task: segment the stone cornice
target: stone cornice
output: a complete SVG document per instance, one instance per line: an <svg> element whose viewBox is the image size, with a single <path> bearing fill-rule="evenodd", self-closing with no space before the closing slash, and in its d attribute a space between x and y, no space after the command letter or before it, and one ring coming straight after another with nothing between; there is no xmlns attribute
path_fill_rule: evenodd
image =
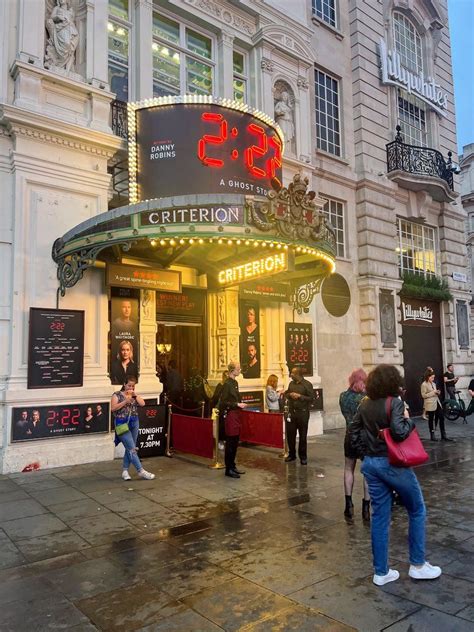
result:
<svg viewBox="0 0 474 632"><path fill-rule="evenodd" d="M192 7L205 14L207 19L212 18L218 19L221 23L225 24L246 35L251 37L256 31L256 27L255 22L247 18L236 11L230 8L228 4L224 5L214 0L176 0L172 3L187 8Z"/></svg>
<svg viewBox="0 0 474 632"><path fill-rule="evenodd" d="M125 147L125 142L111 133L109 134L51 118L40 114L9 105L2 105L0 109L0 122L10 135L28 137L42 142L55 144L80 151L110 158L120 149Z"/></svg>

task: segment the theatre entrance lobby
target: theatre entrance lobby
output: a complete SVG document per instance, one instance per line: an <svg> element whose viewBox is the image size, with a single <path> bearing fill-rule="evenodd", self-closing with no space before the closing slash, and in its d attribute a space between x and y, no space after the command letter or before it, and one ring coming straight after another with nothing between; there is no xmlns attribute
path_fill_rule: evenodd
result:
<svg viewBox="0 0 474 632"><path fill-rule="evenodd" d="M277 450L244 447L239 450L239 467L247 471L239 480L225 478L222 472L177 456L146 459L146 467L157 475L154 481L121 481L119 461L12 474L0 478L0 595L2 632L30 630L68 630L86 632L95 630L198 631L350 631L472 631L474 627L474 509L472 499L474 472L474 419L466 425L450 422L450 433L458 442L449 444L429 443L425 421L418 424L431 458L429 463L417 470L428 507L427 547L429 560L443 568L443 576L431 582L417 582L407 577L406 515L403 507L394 506L391 536L391 566L400 570L400 580L380 589L372 584L370 529L360 519L361 479L358 473L355 494L357 509L353 525L343 521L343 431L330 431L310 444L308 467L284 462Z"/></svg>

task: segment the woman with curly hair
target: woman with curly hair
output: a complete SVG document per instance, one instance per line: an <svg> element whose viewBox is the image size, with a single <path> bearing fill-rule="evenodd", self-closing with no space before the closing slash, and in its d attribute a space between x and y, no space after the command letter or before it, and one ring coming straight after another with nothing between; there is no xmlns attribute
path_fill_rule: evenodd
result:
<svg viewBox="0 0 474 632"><path fill-rule="evenodd" d="M348 379L349 388L340 394L339 401L341 412L345 419L346 423L346 433L344 443L344 453L345 457L344 476L345 504L344 516L351 522L353 519L353 509L352 494L354 483L354 473L357 460L357 453L351 446L349 434L349 427L360 404L365 395L365 383L367 379L367 375L363 368L353 370ZM367 484L364 477L363 481L364 491L364 497L362 503L362 517L364 521L370 521L370 499Z"/></svg>
<svg viewBox="0 0 474 632"><path fill-rule="evenodd" d="M393 490L398 493L408 513L409 523L409 551L410 565L408 573L410 577L418 580L438 578L441 574L441 569L428 563L425 558L425 530L426 510L420 485L412 468L396 467L389 464L386 442L379 435L380 429L389 428L393 439L400 442L407 438L415 426L414 421L410 419L403 402L399 396L402 378L396 367L389 365L379 365L369 374L366 384L367 397L361 403L349 428L351 443L360 456L364 457L361 470L368 483L372 508L371 533L375 573L373 577L373 583L382 586L399 578L399 572L388 567L389 533Z"/></svg>

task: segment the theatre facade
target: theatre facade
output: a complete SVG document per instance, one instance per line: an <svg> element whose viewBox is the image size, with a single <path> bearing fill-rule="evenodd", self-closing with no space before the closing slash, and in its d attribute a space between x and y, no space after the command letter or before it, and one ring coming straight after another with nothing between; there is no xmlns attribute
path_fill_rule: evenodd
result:
<svg viewBox="0 0 474 632"><path fill-rule="evenodd" d="M292 366L300 367L316 389L309 434L344 425L337 402L351 369L391 362L405 372L412 411L419 412L419 380L426 364L440 372L451 361L464 389L471 374L470 293L464 238L464 212L457 199L454 104L446 1L407 3L396 0L343 3L337 0L251 3L210 0L70 0L59 8L50 0L0 3L0 251L2 255L0 307L0 407L2 472L17 471L37 462L41 468L113 458L108 402L116 387L129 375L139 376L139 392L151 402L160 396L164 371L172 364L187 384L198 374L215 386L230 359L241 361L240 390L255 407L261 406L268 376L274 374L285 389ZM60 47L55 29L64 21Z"/></svg>

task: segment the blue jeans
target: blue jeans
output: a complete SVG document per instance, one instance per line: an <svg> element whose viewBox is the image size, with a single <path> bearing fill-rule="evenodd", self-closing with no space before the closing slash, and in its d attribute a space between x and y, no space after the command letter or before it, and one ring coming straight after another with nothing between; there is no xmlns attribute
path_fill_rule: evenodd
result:
<svg viewBox="0 0 474 632"><path fill-rule="evenodd" d="M123 469L128 469L131 463L133 464L137 471L141 471L143 468L136 452L136 444L138 436L139 426L139 421L138 420L131 419L128 424L130 429L129 431L119 436L120 441L122 442L125 448L125 451L123 459Z"/></svg>
<svg viewBox="0 0 474 632"><path fill-rule="evenodd" d="M392 500L392 491L396 491L400 496L408 513L409 521L409 549L410 563L414 565L422 565L425 561L425 526L426 512L422 492L414 471L410 468L395 467L390 465L387 457L376 457L366 456L363 461L361 471L366 479L369 489L372 508L371 530L372 546L375 574L384 575L389 572L388 561L389 534Z"/></svg>

